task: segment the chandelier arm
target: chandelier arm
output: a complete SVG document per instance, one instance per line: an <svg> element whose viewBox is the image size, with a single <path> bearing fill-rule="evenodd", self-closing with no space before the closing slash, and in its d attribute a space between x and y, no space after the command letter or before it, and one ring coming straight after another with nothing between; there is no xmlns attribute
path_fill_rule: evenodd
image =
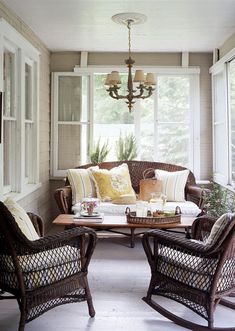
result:
<svg viewBox="0 0 235 331"><path fill-rule="evenodd" d="M118 93L118 89L120 88L116 88L112 87L108 89L105 91L109 92L109 96L111 96L113 98L118 100L119 99L126 99L127 97L127 95L119 95Z"/></svg>
<svg viewBox="0 0 235 331"><path fill-rule="evenodd" d="M139 98L144 99L149 98L153 93L154 89L150 87L145 89L147 90L146 91L149 93L147 95L143 95Z"/></svg>

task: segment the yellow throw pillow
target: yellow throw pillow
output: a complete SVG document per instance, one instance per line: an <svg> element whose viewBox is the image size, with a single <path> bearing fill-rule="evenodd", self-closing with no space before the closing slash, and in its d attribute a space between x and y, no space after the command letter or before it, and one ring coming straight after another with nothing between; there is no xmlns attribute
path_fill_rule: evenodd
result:
<svg viewBox="0 0 235 331"><path fill-rule="evenodd" d="M96 166L95 167L91 167L87 169L68 169L67 174L69 182L71 186L72 192L72 203L73 205L77 203L81 202L82 199L88 197L96 197L96 190L94 181L90 171L92 169L100 169L98 168L100 167Z"/></svg>
<svg viewBox="0 0 235 331"><path fill-rule="evenodd" d="M128 167L125 163L121 165L110 170L104 169L95 170L97 169L91 169L92 174L95 182L96 183L97 195L102 201L110 201L116 199L122 195L127 194L133 195L135 194L131 184L131 181Z"/></svg>
<svg viewBox="0 0 235 331"><path fill-rule="evenodd" d="M25 211L20 205L10 198L7 198L4 202L5 205L13 216L20 229L25 236L30 240L36 240L40 238L35 229L29 217Z"/></svg>

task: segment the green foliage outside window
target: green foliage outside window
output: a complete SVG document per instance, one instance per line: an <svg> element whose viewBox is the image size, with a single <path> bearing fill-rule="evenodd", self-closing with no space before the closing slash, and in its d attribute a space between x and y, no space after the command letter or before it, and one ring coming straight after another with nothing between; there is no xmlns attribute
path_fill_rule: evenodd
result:
<svg viewBox="0 0 235 331"><path fill-rule="evenodd" d="M104 142L102 146L100 139L99 137L99 139L95 145L94 146L90 155L90 159L93 164L97 164L101 162L105 161L106 158L110 150L108 141Z"/></svg>
<svg viewBox="0 0 235 331"><path fill-rule="evenodd" d="M136 158L137 156L137 147L136 140L133 134L125 135L124 137L120 134L119 138L116 144L117 159L120 161L132 160Z"/></svg>
<svg viewBox="0 0 235 331"><path fill-rule="evenodd" d="M229 190L216 183L213 181L211 181L210 186L210 192L207 193L205 197L205 205L204 205L209 215L217 218L224 214L225 213L231 212L235 212L235 194Z"/></svg>

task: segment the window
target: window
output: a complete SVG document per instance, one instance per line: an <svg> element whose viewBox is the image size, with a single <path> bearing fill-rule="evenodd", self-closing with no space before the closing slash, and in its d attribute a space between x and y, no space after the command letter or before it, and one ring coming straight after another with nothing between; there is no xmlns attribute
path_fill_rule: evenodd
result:
<svg viewBox="0 0 235 331"><path fill-rule="evenodd" d="M16 185L14 173L16 171L15 167L16 163L16 131L17 127L16 126L17 122L15 106L16 100L16 76L16 58L14 50L10 50L5 47L3 53L3 186L3 193L8 193L16 189Z"/></svg>
<svg viewBox="0 0 235 331"><path fill-rule="evenodd" d="M230 108L230 142L231 162L231 180L234 185L235 181L235 59L234 59L229 62L228 66L229 78L229 94L230 98L229 102Z"/></svg>
<svg viewBox="0 0 235 331"><path fill-rule="evenodd" d="M115 100L110 97L106 91L104 87L104 81L107 74L94 74L94 103L93 126L93 145L100 139L101 144L108 141L110 150L107 160L116 160L116 144L120 134L125 135L128 133L134 133L134 116L132 112L131 115L128 111L127 106L123 100ZM127 82L127 75L125 74L120 75L123 82ZM120 93L124 92L121 89Z"/></svg>
<svg viewBox="0 0 235 331"><path fill-rule="evenodd" d="M157 90L150 98L137 101L134 108L134 111L130 114L124 101L111 99L105 90L103 86L105 74L94 74L94 110L93 141L96 142L100 139L103 142L108 140L111 150L108 156L108 160L112 160L116 159L116 143L120 133L123 137L126 133L134 133L138 144L138 149L139 159L146 160L156 160L162 162L178 164L188 167L198 174L200 172L195 169L198 164L194 162L194 152L197 153L199 149L193 152L194 140L198 141L199 133L199 128L198 123L194 119L199 112L199 109L195 109L193 101L194 95L192 87L195 77L191 75L157 75ZM122 74L122 80L124 83L127 79L127 75ZM199 92L196 97L199 98ZM195 158L199 158L199 154Z"/></svg>
<svg viewBox="0 0 235 331"><path fill-rule="evenodd" d="M39 87L38 82L39 52L15 30L1 18L0 23L1 27L0 32L1 53L3 60L0 78L0 86L3 93L2 114L3 123L2 128L2 144L0 144L0 184L0 196L5 194L18 193L22 196L37 188L39 179L38 176L39 159L38 154L38 91Z"/></svg>
<svg viewBox="0 0 235 331"><path fill-rule="evenodd" d="M84 76L70 73L53 73L53 94L52 102L53 106L52 119L52 132L53 150L51 166L51 174L54 176L65 176L66 170L87 162L89 134L89 128L90 124L89 119L89 109L88 86L89 80L88 76Z"/></svg>
<svg viewBox="0 0 235 331"><path fill-rule="evenodd" d="M214 180L220 184L235 189L235 49L234 49L216 63L210 70L212 77L213 108L213 170Z"/></svg>
<svg viewBox="0 0 235 331"><path fill-rule="evenodd" d="M200 147L199 82L199 70L195 68L178 68L156 69L157 91L149 98L142 100L138 100L135 104L133 112L129 113L125 100L113 100L105 90L104 83L106 73L110 69L94 68L76 68L75 73L53 73L53 86L52 103L53 107L52 122L52 145L53 143L51 170L52 176L66 176L66 169L88 162L91 146L99 140L103 143L108 141L110 149L107 160L116 160L116 147L119 136L134 133L138 147L138 158L142 160L156 160L160 162L176 163L190 168L199 179L200 177ZM127 73L120 70L122 82L127 84ZM123 84L121 88L125 89L127 85Z"/></svg>

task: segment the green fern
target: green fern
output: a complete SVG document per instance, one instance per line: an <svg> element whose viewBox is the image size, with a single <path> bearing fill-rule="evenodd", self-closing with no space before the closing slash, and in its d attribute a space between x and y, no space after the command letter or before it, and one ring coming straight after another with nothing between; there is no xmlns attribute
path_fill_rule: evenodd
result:
<svg viewBox="0 0 235 331"><path fill-rule="evenodd" d="M102 162L105 161L106 158L110 150L108 140L102 145L101 145L100 141L100 137L97 142L94 146L90 155L90 159L93 164L97 164Z"/></svg>
<svg viewBox="0 0 235 331"><path fill-rule="evenodd" d="M205 195L204 200L204 207L206 208L207 212L210 216L217 217L218 217L225 213L230 212L234 212L235 210L235 194L227 189L218 184L212 180L210 183L210 191Z"/></svg>
<svg viewBox="0 0 235 331"><path fill-rule="evenodd" d="M136 158L137 156L137 146L135 137L131 132L131 134L124 136L123 138L121 134L120 134L119 138L116 144L116 148L117 158L119 161L132 160Z"/></svg>

